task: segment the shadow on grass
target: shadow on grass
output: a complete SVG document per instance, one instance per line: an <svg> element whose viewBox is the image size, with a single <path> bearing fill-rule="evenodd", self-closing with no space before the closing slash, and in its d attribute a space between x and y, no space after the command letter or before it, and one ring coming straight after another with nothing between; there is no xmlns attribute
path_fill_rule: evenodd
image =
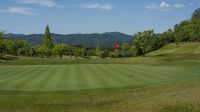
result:
<svg viewBox="0 0 200 112"><path fill-rule="evenodd" d="M169 105L163 106L160 110L160 112L200 112L200 108L193 106L195 105L189 104L178 104L174 105Z"/></svg>

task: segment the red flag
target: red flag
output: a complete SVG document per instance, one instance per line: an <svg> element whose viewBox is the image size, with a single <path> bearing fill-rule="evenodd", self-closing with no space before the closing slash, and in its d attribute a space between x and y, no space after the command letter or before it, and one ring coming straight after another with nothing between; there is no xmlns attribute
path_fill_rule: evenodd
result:
<svg viewBox="0 0 200 112"><path fill-rule="evenodd" d="M117 42L114 46L115 49L119 49L120 47L118 43Z"/></svg>

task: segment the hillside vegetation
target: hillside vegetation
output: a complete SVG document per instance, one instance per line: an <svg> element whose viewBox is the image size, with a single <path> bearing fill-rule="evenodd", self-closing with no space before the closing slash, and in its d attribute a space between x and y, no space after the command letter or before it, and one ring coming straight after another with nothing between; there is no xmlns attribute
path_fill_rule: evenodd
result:
<svg viewBox="0 0 200 112"><path fill-rule="evenodd" d="M168 55L176 55L181 54L200 55L200 43L198 42L186 42L184 43L180 43L178 47L177 48L176 44L173 43L165 46L162 48L149 54L150 56L152 55L156 56L157 55L163 55L161 54Z"/></svg>
<svg viewBox="0 0 200 112"><path fill-rule="evenodd" d="M200 43L198 42L186 42L184 43L180 43L178 47L177 48L176 44L172 44L174 43L165 46L165 47L162 48L156 51L150 53L146 56L152 57L156 57L155 58L157 57L162 59L160 60L164 60L168 62L173 61L190 60L200 60Z"/></svg>

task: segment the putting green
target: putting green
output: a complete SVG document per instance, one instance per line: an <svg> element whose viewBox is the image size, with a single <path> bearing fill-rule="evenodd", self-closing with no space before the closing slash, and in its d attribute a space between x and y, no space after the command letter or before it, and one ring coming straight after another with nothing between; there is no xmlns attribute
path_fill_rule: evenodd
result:
<svg viewBox="0 0 200 112"><path fill-rule="evenodd" d="M133 86L143 86L147 85L164 83L182 81L186 80L200 77L200 70L196 67L172 66L154 66L132 65L124 64L118 65L118 67L114 64L75 64L73 65L41 65L19 66L0 66L0 90L23 91L56 91L79 90L85 89L108 88L112 87Z"/></svg>

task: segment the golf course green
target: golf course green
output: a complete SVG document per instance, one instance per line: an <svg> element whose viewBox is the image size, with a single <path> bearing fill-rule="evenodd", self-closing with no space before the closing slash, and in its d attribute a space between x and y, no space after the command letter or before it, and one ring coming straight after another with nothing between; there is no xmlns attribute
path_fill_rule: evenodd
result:
<svg viewBox="0 0 200 112"><path fill-rule="evenodd" d="M181 43L179 48L175 47L175 44L170 44L157 51L151 53L144 57L123 58L111 59L77 59L75 60L67 58L62 59L50 58L40 58L20 57L14 61L1 61L0 66L0 110L3 112L81 112L158 112L199 112L200 108L200 68L199 43Z"/></svg>
<svg viewBox="0 0 200 112"><path fill-rule="evenodd" d="M182 81L196 78L200 78L200 72L199 68L195 67L173 66L150 66L140 65L118 64L120 65L112 64L76 64L72 65L38 65L16 66L0 66L0 90L28 91L59 91L80 90L87 89L108 88L112 87L133 86L143 86L153 84L158 84L174 82Z"/></svg>

